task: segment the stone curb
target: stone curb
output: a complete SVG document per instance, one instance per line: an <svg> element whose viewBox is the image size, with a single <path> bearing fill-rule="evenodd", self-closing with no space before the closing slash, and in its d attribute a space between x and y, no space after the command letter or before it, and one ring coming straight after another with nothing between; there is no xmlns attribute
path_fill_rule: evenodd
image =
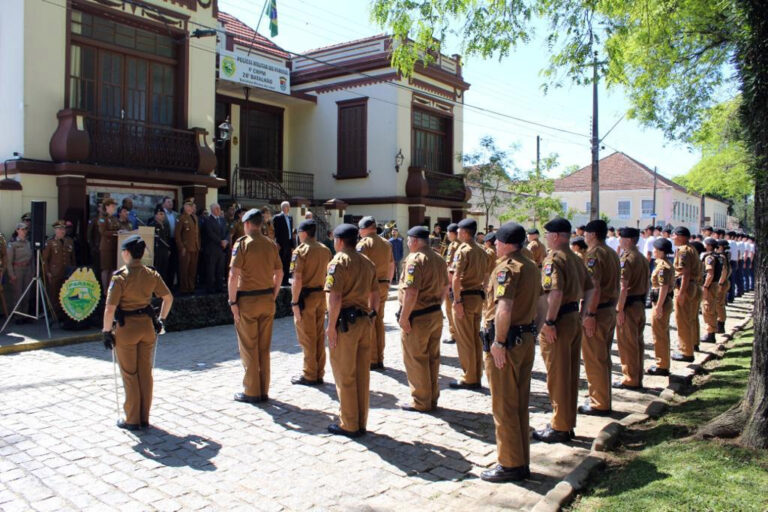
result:
<svg viewBox="0 0 768 512"><path fill-rule="evenodd" d="M0 355L6 355L35 350L51 348L87 342L97 341L102 339L101 333L88 334L64 337L15 345L0 346Z"/></svg>
<svg viewBox="0 0 768 512"><path fill-rule="evenodd" d="M594 455L589 455L570 473L552 489L536 504L532 510L534 512L557 512L562 506L573 498L577 492L584 488L586 483L594 472L604 467L605 463L601 457Z"/></svg>

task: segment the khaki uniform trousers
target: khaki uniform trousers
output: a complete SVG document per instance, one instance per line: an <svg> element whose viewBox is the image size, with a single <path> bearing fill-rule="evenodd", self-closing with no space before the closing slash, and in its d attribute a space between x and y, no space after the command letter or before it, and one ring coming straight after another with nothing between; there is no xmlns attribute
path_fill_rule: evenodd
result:
<svg viewBox="0 0 768 512"><path fill-rule="evenodd" d="M194 292L198 265L198 261L199 251L188 251L183 255L179 252L179 291L182 293L189 293Z"/></svg>
<svg viewBox="0 0 768 512"><path fill-rule="evenodd" d="M709 288L704 288L702 292L702 313L704 322L708 334L717 332L717 310L720 292L720 287L718 283L712 283Z"/></svg>
<svg viewBox="0 0 768 512"><path fill-rule="evenodd" d="M419 410L426 411L434 409L437 405L439 394L438 382L440 359L440 341L443 325L443 319L441 311L436 311L424 315L418 316L411 321L411 333L401 332L401 338L404 362L405 367L414 407Z"/></svg>
<svg viewBox="0 0 768 512"><path fill-rule="evenodd" d="M453 302L450 297L451 296L446 296L444 301L445 309L445 314L448 322L449 334L449 339L456 341L456 331L453 310L452 306Z"/></svg>
<svg viewBox="0 0 768 512"><path fill-rule="evenodd" d="M64 313L61 307L61 303L59 299L59 293L64 280L62 276L58 276L54 275L50 280L46 279L46 292L51 304L52 304L59 321L62 321Z"/></svg>
<svg viewBox="0 0 768 512"><path fill-rule="evenodd" d="M28 265L22 266L14 266L14 274L16 278L13 284L13 292L14 306L21 298L31 281L33 276L32 263ZM23 300L19 305L18 310L25 313L29 313L29 298L35 296L35 290L32 290L25 295Z"/></svg>
<svg viewBox="0 0 768 512"><path fill-rule="evenodd" d="M645 310L644 301L637 301L624 308L624 325L617 325L617 343L623 376L622 383L629 386L642 386L644 355L644 341L643 334L645 326Z"/></svg>
<svg viewBox="0 0 768 512"><path fill-rule="evenodd" d="M275 311L275 303L271 294L267 295L241 297L238 302L240 317L240 322L235 324L241 360L245 370L243 381L244 393L249 396L256 397L268 395L270 379L270 352L273 322Z"/></svg>
<svg viewBox="0 0 768 512"><path fill-rule="evenodd" d="M314 381L323 378L325 373L325 364L326 360L324 327L326 307L325 294L321 292L312 292L304 298L305 307L301 312L301 320L294 319L298 340L303 352L303 375L306 380Z"/></svg>
<svg viewBox="0 0 768 512"><path fill-rule="evenodd" d="M672 310L672 300L668 297L665 301L661 319L657 319L656 314L656 304L652 312L651 324L654 343L654 347L656 362L656 367L660 369L670 369L670 332L669 323Z"/></svg>
<svg viewBox="0 0 768 512"><path fill-rule="evenodd" d="M720 293L718 294L717 309L717 321L725 323L726 319L726 305L728 292L730 288L730 282L726 281L724 285L720 287Z"/></svg>
<svg viewBox="0 0 768 512"><path fill-rule="evenodd" d="M523 344L506 351L506 362L502 369L497 368L490 353L485 355L485 367L490 386L497 447L498 463L504 467L526 466L530 464L529 403L531 376L535 353L534 337L532 333L523 333Z"/></svg>
<svg viewBox="0 0 768 512"><path fill-rule="evenodd" d="M698 315L699 299L698 286L689 286L689 290L685 291L686 297L683 307L678 307L677 300L681 292L680 288L675 290L675 317L678 334L678 346L681 353L686 356L693 356L694 352L694 346L698 344Z"/></svg>
<svg viewBox="0 0 768 512"><path fill-rule="evenodd" d="M366 428L369 406L370 352L373 335L374 337L372 322L364 317L359 317L354 324L350 325L346 333L338 332L338 338L336 347L330 350L330 360L340 404L340 425L342 429L353 432Z"/></svg>
<svg viewBox="0 0 768 512"><path fill-rule="evenodd" d="M389 292L389 282L378 283L380 295L379 296L380 301L377 311L377 315L374 319L374 328L375 334L372 343L370 352L371 358L370 363L383 363L384 358L385 340L384 311Z"/></svg>
<svg viewBox="0 0 768 512"><path fill-rule="evenodd" d="M614 307L606 307L597 310L595 320L596 325L594 336L589 337L583 332L582 341L582 352L585 370L588 382L588 392L590 407L600 410L611 410L611 374L612 370L611 351L616 324L616 313Z"/></svg>
<svg viewBox="0 0 768 512"><path fill-rule="evenodd" d="M580 349L582 334L581 322L578 312L571 312L560 317L556 324L557 340L553 343L547 343L541 336L539 343L542 356L545 363L547 374L547 387L553 410L551 428L560 431L568 431L575 428L576 421L580 363Z"/></svg>
<svg viewBox="0 0 768 512"><path fill-rule="evenodd" d="M482 356L482 344L480 336L482 313L482 298L478 295L468 295L463 298L464 317L460 318L454 317L456 332L456 341L459 360L464 373L462 381L468 384L481 383L483 361Z"/></svg>
<svg viewBox="0 0 768 512"><path fill-rule="evenodd" d="M124 386L125 394L124 410L127 423L132 424L148 423L153 391L153 381L152 370L154 362L154 350L157 338L151 318L145 316L125 317L125 326L118 326L115 333L115 350Z"/></svg>

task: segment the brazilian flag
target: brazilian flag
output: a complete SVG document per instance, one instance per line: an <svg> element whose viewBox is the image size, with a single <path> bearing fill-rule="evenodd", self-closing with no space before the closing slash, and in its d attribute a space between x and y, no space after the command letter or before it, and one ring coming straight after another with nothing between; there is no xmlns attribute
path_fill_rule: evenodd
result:
<svg viewBox="0 0 768 512"><path fill-rule="evenodd" d="M270 29L271 37L274 37L278 35L278 16L276 4L276 0L269 0L269 9Z"/></svg>

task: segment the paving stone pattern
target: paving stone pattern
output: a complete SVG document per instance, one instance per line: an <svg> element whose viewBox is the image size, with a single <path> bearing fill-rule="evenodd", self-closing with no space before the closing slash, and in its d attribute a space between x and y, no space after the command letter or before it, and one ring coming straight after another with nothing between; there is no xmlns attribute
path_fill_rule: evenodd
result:
<svg viewBox="0 0 768 512"><path fill-rule="evenodd" d="M167 334L160 339L155 372L155 394L150 429L135 434L116 428L115 383L111 356L99 342L0 356L0 509L9 512L19 510L361 510L394 510L407 506L421 510L530 509L588 455L593 438L605 424L634 412L642 412L667 384L667 378L646 378L647 393L624 391L614 393L614 418L579 417L575 440L568 444L532 444L532 478L519 485L481 482L478 473L496 463L490 393L447 389L449 381L461 375L455 345L442 345L440 411L431 415L401 411L395 404L410 399L395 320L396 302L390 299L386 307L387 344L384 373L372 373L369 433L356 441L329 435L325 427L334 420L338 405L329 365L324 386L318 389L291 385L289 379L301 369L301 355L291 318L278 319L274 324L271 399L268 404L250 405L232 401L233 393L241 390L242 373L233 327L223 326ZM537 350L530 407L532 427L543 428L550 416L543 363ZM751 315L751 301L745 298L732 307L729 325ZM646 367L653 363L650 326L646 330ZM621 371L614 351L614 373ZM587 390L582 371L582 399Z"/></svg>

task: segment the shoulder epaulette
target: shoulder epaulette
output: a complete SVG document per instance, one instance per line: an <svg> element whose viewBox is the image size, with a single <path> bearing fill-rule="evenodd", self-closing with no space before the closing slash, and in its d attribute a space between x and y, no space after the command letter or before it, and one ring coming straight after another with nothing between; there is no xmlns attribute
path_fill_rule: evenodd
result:
<svg viewBox="0 0 768 512"><path fill-rule="evenodd" d="M126 268L125 266L124 266L119 269L113 272L113 275L118 276L116 275L121 275L125 272Z"/></svg>

